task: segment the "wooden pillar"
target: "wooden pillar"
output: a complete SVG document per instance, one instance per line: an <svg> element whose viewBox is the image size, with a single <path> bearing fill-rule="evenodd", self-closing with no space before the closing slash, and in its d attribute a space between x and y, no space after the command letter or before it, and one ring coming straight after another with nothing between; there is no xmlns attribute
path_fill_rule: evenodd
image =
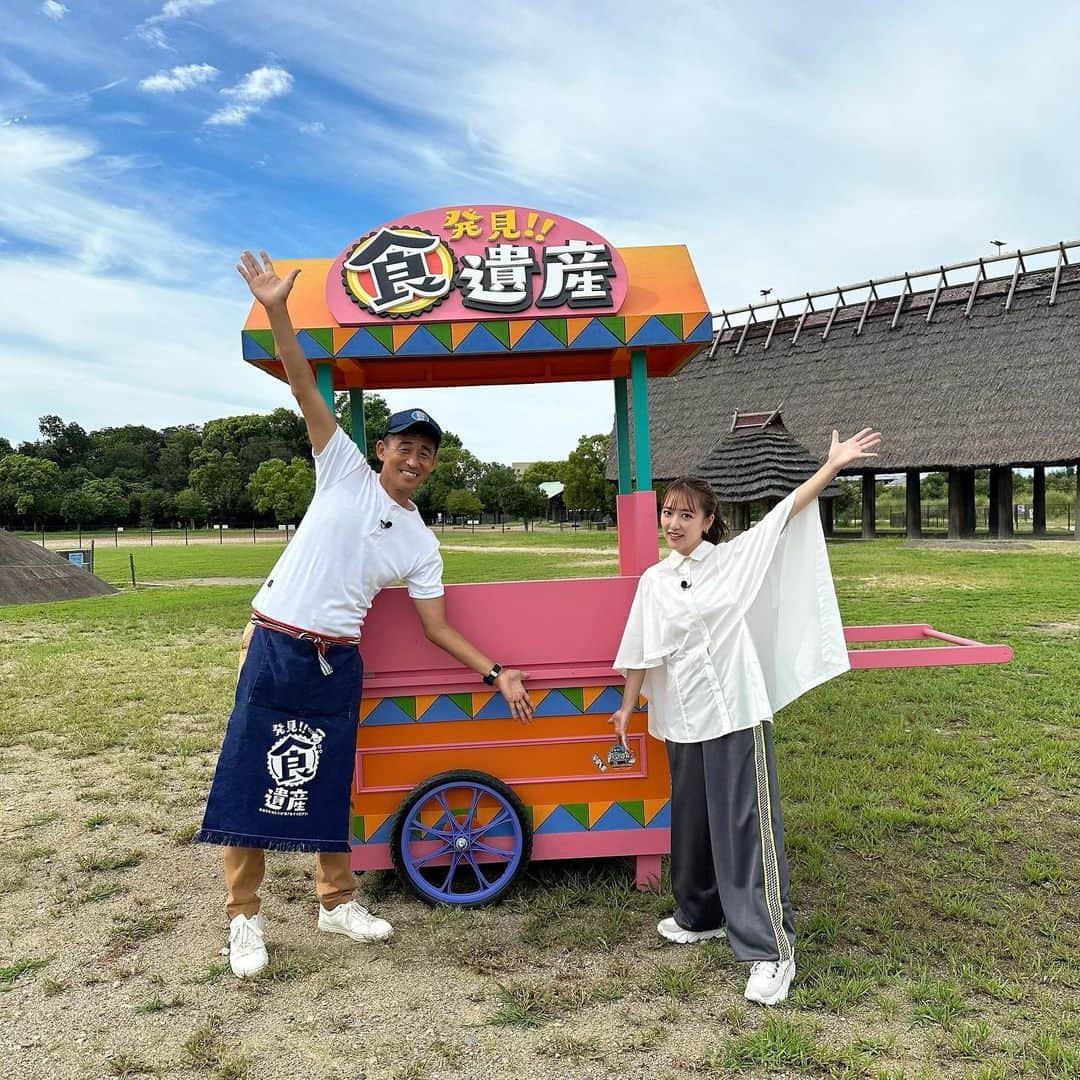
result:
<svg viewBox="0 0 1080 1080"><path fill-rule="evenodd" d="M748 502L741 502L733 505L733 531L741 532L747 530L750 526L750 506Z"/></svg>
<svg viewBox="0 0 1080 1080"><path fill-rule="evenodd" d="M974 534L975 513L974 504L974 470L968 469L950 468L948 472L948 499L949 517L948 536L952 539L969 537Z"/></svg>
<svg viewBox="0 0 1080 1080"><path fill-rule="evenodd" d="M964 469L963 473L964 481L964 499L963 503L964 525L963 536L968 537L974 536L976 529L975 496L975 469Z"/></svg>
<svg viewBox="0 0 1080 1080"><path fill-rule="evenodd" d="M830 537L834 535L834 511L835 499L824 497L819 500L819 509L823 531L826 537Z"/></svg>
<svg viewBox="0 0 1080 1080"><path fill-rule="evenodd" d="M1011 466L999 466L990 468L990 502L992 514L991 535L1000 539L1009 539L1014 535L1013 524L1013 475Z"/></svg>
<svg viewBox="0 0 1080 1080"><path fill-rule="evenodd" d="M367 455L367 445L363 393L363 388L350 388L349 393L350 411L353 442L360 450L362 454Z"/></svg>
<svg viewBox="0 0 1080 1080"><path fill-rule="evenodd" d="M916 469L908 469L906 473L905 498L906 510L906 535L910 538L922 538L920 472Z"/></svg>
<svg viewBox="0 0 1080 1080"><path fill-rule="evenodd" d="M1000 471L992 466L988 472L988 534L991 538L997 535L999 526L999 502L997 489L1000 482Z"/></svg>
<svg viewBox="0 0 1080 1080"><path fill-rule="evenodd" d="M1035 465L1033 472L1033 489L1032 508L1033 536L1046 536L1046 502L1045 465Z"/></svg>
<svg viewBox="0 0 1080 1080"><path fill-rule="evenodd" d="M873 538L876 534L876 492L875 475L871 470L862 471L862 513L861 534L863 538Z"/></svg>

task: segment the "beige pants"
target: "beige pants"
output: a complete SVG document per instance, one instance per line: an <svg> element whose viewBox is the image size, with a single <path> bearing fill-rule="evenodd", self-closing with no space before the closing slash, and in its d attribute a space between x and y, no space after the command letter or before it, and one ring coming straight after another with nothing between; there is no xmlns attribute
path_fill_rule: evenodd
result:
<svg viewBox="0 0 1080 1080"><path fill-rule="evenodd" d="M257 891L265 874L265 851L260 848L224 846L224 873L226 888L226 914L230 920L240 913L250 918L260 911L260 899ZM323 908L332 909L353 899L355 884L348 852L317 852L315 859L315 874L316 894ZM242 636L238 671L243 666L254 627L249 621Z"/></svg>

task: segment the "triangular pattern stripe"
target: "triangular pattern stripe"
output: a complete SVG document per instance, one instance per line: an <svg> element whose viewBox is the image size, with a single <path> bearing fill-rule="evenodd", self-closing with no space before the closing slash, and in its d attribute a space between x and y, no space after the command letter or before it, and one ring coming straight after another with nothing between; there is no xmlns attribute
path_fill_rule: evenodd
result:
<svg viewBox="0 0 1080 1080"><path fill-rule="evenodd" d="M400 356L413 355L439 355L449 353L449 348L433 336L426 327L420 326L400 345L395 349L395 353Z"/></svg>
<svg viewBox="0 0 1080 1080"><path fill-rule="evenodd" d="M477 324L469 334L455 348L455 353L460 354L483 353L502 353L506 351L506 347L491 334L487 327L482 324Z"/></svg>

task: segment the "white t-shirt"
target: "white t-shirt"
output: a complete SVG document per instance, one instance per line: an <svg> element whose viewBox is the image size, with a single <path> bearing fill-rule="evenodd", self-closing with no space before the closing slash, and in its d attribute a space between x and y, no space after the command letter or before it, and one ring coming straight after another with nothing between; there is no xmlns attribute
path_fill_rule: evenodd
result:
<svg viewBox="0 0 1080 1080"><path fill-rule="evenodd" d="M628 669L647 669L643 691L649 702L649 731L655 738L685 743L709 740L771 720L775 712L811 688L847 670L850 666L816 503L789 520L793 493L754 526L727 543L715 545L703 540L688 557L675 552L642 574L613 667L625 676Z"/></svg>
<svg viewBox="0 0 1080 1080"><path fill-rule="evenodd" d="M340 637L358 636L374 597L383 587L404 579L411 597L421 599L443 596L441 556L438 541L414 507L408 510L391 499L357 447L339 426L321 453L315 455L316 489L303 521L253 600L253 608L268 617L294 627Z"/></svg>

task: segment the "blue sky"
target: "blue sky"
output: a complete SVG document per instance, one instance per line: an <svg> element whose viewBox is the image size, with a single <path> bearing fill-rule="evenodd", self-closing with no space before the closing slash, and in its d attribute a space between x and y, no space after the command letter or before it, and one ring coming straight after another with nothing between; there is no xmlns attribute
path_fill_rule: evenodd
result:
<svg viewBox="0 0 1080 1080"><path fill-rule="evenodd" d="M764 286L784 295L991 253L990 239L1029 247L1077 238L1078 104L1070 91L1080 14L1077 4L740 5L717 3L372 4L170 0L143 3L15 0L0 21L0 430L12 440L36 437L37 416L52 411L90 428L135 421L157 427L290 403L286 389L240 360L238 332L248 305L232 266L240 248L262 246L281 256L333 256L359 233L389 218L448 203L519 202L586 220L617 245L687 242L714 311L754 300ZM565 456L581 435L610 427L610 387L593 385L388 393L392 405L422 404L485 459L516 460Z"/></svg>

